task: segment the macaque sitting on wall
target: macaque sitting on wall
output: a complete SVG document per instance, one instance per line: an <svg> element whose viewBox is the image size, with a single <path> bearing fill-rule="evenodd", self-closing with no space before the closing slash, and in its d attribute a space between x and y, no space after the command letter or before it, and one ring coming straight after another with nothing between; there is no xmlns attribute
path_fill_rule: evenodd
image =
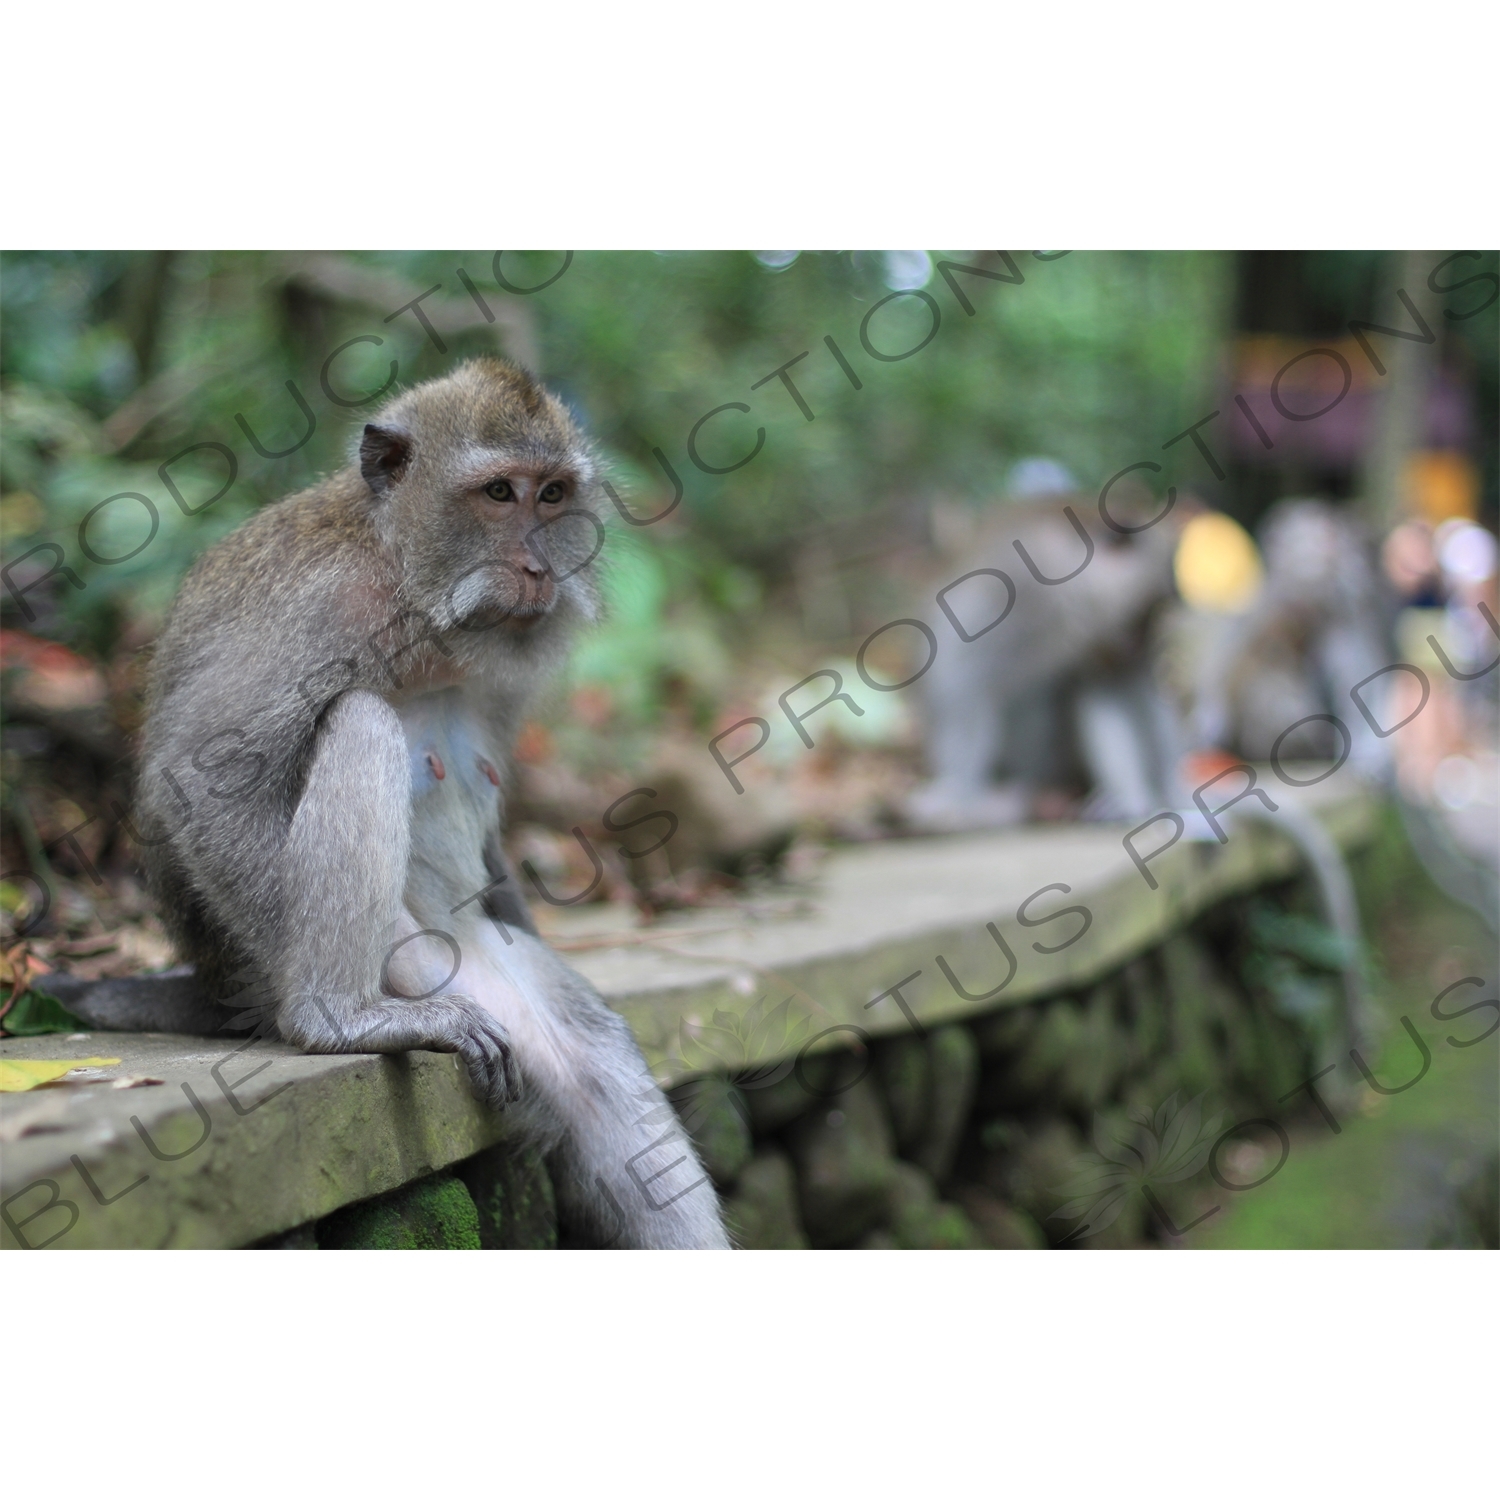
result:
<svg viewBox="0 0 1500 1500"><path fill-rule="evenodd" d="M1132 506L1120 488L1109 509L1125 533L1105 523L1092 499L1051 495L1010 503L958 547L946 547L949 584L929 619L944 644L925 680L925 750L931 779L914 793L906 810L913 826L936 831L1005 826L1032 816L1038 793L1073 781L1087 787L1086 816L1137 819L1181 801L1174 774L1180 748L1174 710L1154 679L1151 642L1156 615L1173 596L1172 555L1178 527L1174 516L1152 525L1149 499Z"/></svg>
<svg viewBox="0 0 1500 1500"><path fill-rule="evenodd" d="M1203 653L1198 667L1194 730L1200 746L1220 748L1253 761L1267 761L1275 749L1279 760L1335 759L1344 747L1338 729L1323 716L1335 715L1347 727L1350 765L1374 777L1384 776L1389 770L1389 749L1350 700L1349 691L1395 659L1389 638L1390 606L1379 575L1370 534L1351 508L1316 499L1285 499L1270 509L1258 529L1266 578L1253 604L1220 632ZM1388 679L1381 679L1361 691L1379 721Z"/></svg>
<svg viewBox="0 0 1500 1500"><path fill-rule="evenodd" d="M563 656L574 627L598 613L592 564L603 544L597 460L564 406L520 368L477 360L392 399L363 430L350 465L306 491L268 507L204 554L185 579L153 658L138 800L149 883L188 969L175 975L62 986L59 999L100 1029L214 1031L257 991L280 1038L314 1053L454 1052L482 1104L507 1111L550 1156L565 1223L581 1239L630 1247L728 1248L713 1187L652 1077L625 1021L539 937L501 849L507 768L529 696Z"/></svg>

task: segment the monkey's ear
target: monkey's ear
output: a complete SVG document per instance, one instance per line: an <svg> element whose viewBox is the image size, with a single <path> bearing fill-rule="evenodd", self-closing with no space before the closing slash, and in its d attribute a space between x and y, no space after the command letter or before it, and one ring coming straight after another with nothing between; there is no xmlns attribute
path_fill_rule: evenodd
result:
<svg viewBox="0 0 1500 1500"><path fill-rule="evenodd" d="M402 478L411 455L412 443L410 435L398 429L367 424L364 429L360 449L360 469L363 477L376 496L384 496L392 486Z"/></svg>

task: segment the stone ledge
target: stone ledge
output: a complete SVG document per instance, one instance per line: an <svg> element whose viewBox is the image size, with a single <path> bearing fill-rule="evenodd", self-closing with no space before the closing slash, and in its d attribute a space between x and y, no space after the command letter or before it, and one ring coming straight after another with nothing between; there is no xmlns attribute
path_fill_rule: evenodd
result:
<svg viewBox="0 0 1500 1500"><path fill-rule="evenodd" d="M920 969L903 996L920 1025L934 1026L1085 985L1151 946L1215 902L1290 875L1301 861L1290 839L1263 824L1239 828L1227 845L1182 842L1152 865L1160 889L1149 891L1120 842L1124 827L1075 825L946 839L906 840L836 852L802 896L686 913L641 931L620 911L544 912L546 933L629 1021L653 1069L664 1085L716 1069L735 1069L850 1044L853 1026L875 1037L910 1030L911 1022L890 999L867 1010L869 1000ZM452 1164L505 1139L505 1124L469 1097L456 1057L441 1055L307 1057L284 1044L112 1033L5 1040L0 1055L11 1057L119 1056L105 1077L148 1075L162 1085L113 1090L105 1083L0 1096L0 1160L7 1217L0 1246L55 1244L60 1248L236 1246L274 1235ZM1379 803L1368 791L1342 776L1298 797L1348 849L1373 832ZM1031 917L1083 905L1092 916L1084 936L1056 954L1038 954L1032 942L1062 942L1082 918L1028 929L1016 909L1039 889L1059 882L1072 888L1036 898ZM1018 959L1015 976L996 999L977 1005L956 995L935 965L938 953L975 992L997 984L1005 964L985 925L992 922Z"/></svg>
<svg viewBox="0 0 1500 1500"><path fill-rule="evenodd" d="M118 1056L121 1064L103 1071L105 1078L143 1075L163 1080L161 1085L116 1090L103 1083L0 1096L0 1144L6 1212L34 1248L55 1235L58 1247L214 1248L241 1245L286 1230L469 1156L504 1138L504 1122L470 1098L455 1057L441 1054L306 1056L287 1044L228 1042L147 1034L92 1033L76 1041L57 1035L5 1041L5 1057ZM19 1248L11 1222L0 1231L4 1248Z"/></svg>
<svg viewBox="0 0 1500 1500"><path fill-rule="evenodd" d="M587 914L543 912L544 932L628 1020L657 1078L665 1085L709 1069L749 1067L774 1060L828 1031L808 1052L850 1045L852 1025L876 1037L910 1031L912 1023L891 998L868 1010L870 1000L920 970L902 997L922 1026L972 1020L985 1011L1081 987L1119 967L1217 902L1290 875L1302 867L1302 855L1287 836L1260 822L1236 826L1227 844L1184 839L1150 865L1159 889L1149 889L1121 842L1130 825L1063 825L957 837L901 840L835 851L804 896L763 912L749 904L677 915L643 932L631 929L629 915L598 908ZM1352 776L1343 773L1318 787L1294 793L1272 781L1275 798L1311 811L1346 851L1368 841L1376 826L1379 798ZM939 954L973 993L985 993L1005 977L1006 962L985 928L992 922L1017 959L1015 976L994 1000L976 1004L955 994L935 962ZM1034 944L1060 944L1079 929L1081 916L1037 927L1040 920L1069 906L1087 907L1092 920L1081 938L1054 954L1040 953ZM789 999L784 1019L767 1026L767 1012Z"/></svg>

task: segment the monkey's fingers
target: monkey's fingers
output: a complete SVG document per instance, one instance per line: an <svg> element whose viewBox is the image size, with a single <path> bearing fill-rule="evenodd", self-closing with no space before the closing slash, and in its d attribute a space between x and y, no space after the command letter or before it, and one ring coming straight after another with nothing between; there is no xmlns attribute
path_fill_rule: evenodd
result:
<svg viewBox="0 0 1500 1500"><path fill-rule="evenodd" d="M475 1094L497 1112L520 1097L518 1064L505 1029L488 1013L476 1007L471 1013L459 1049L467 1065Z"/></svg>
<svg viewBox="0 0 1500 1500"><path fill-rule="evenodd" d="M480 1102L497 1111L503 1108L508 1096L503 1076L498 1070L492 1049L477 1039L466 1039L458 1049L467 1070L471 1092Z"/></svg>
<svg viewBox="0 0 1500 1500"><path fill-rule="evenodd" d="M519 1063L513 1049L507 1043L503 1045L503 1064L507 1085L507 1102L519 1102L522 1096L522 1083Z"/></svg>

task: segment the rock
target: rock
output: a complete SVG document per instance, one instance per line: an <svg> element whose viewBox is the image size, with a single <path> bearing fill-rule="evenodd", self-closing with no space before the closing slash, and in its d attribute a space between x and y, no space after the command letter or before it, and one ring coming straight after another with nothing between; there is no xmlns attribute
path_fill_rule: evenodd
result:
<svg viewBox="0 0 1500 1500"><path fill-rule="evenodd" d="M955 1198L977 1231L983 1248L1002 1250L1046 1249L1046 1236L1029 1216L989 1191L976 1185L964 1185L955 1192Z"/></svg>
<svg viewBox="0 0 1500 1500"><path fill-rule="evenodd" d="M1252 986L1248 995L1223 970L1213 957L1229 940L1219 934L1190 931L1168 940L1162 947L1162 959L1173 993L1174 1051L1181 1052L1184 1064L1179 1073L1181 1087L1190 1094L1211 1086L1223 1094L1232 1080L1237 1084L1247 1107L1271 1110L1316 1069L1314 1033L1275 1009L1268 995ZM1337 1060L1331 1052L1322 1062ZM1186 1045L1178 1046L1177 1037L1184 1037Z"/></svg>
<svg viewBox="0 0 1500 1500"><path fill-rule="evenodd" d="M1065 1247L1072 1249L1095 1250L1139 1249L1148 1246L1146 1230L1150 1212L1144 1198L1137 1189L1122 1205L1119 1214L1103 1229L1082 1237L1068 1240ZM1066 1222L1058 1219L1059 1225Z"/></svg>
<svg viewBox="0 0 1500 1500"><path fill-rule="evenodd" d="M1024 1049L1039 1023L1042 1007L1035 1003L1015 1005L979 1019L972 1028L981 1057L1008 1057Z"/></svg>
<svg viewBox="0 0 1500 1500"><path fill-rule="evenodd" d="M1126 1049L1121 1042L1115 1019L1116 986L1109 981L1096 986L1088 995L1081 1006L1081 1024L1071 1051L1063 1060L1058 1076L1058 1098L1064 1105L1085 1115L1104 1104L1127 1063Z"/></svg>
<svg viewBox="0 0 1500 1500"><path fill-rule="evenodd" d="M981 1249L981 1240L977 1230L956 1205L939 1201L937 1191L931 1179L919 1169L906 1162L896 1162L890 1193L890 1231L897 1249Z"/></svg>
<svg viewBox="0 0 1500 1500"><path fill-rule="evenodd" d="M875 1071L890 1116L897 1152L909 1156L921 1139L928 1123L932 1097L932 1066L928 1040L911 1035L892 1038L878 1043L875 1048Z"/></svg>
<svg viewBox="0 0 1500 1500"><path fill-rule="evenodd" d="M1064 1239L1073 1226L1070 1221L1049 1218L1065 1200L1063 1191L1077 1173L1086 1145L1071 1124L1056 1118L1017 1130L1012 1144L1006 1150L990 1153L981 1161L980 1184L1027 1213L1054 1242Z"/></svg>
<svg viewBox="0 0 1500 1500"><path fill-rule="evenodd" d="M851 1245L888 1218L895 1169L890 1128L874 1079L861 1075L866 1060L849 1058L842 1064L856 1080L818 1110L792 1125L786 1138L796 1168L801 1217L813 1246L821 1248Z"/></svg>
<svg viewBox="0 0 1500 1500"><path fill-rule="evenodd" d="M1130 1041L1129 1069L1133 1072L1146 1068L1166 1051L1168 1044L1167 1024L1170 1002L1157 953L1147 953L1127 963L1119 974L1124 992L1125 1029Z"/></svg>
<svg viewBox="0 0 1500 1500"><path fill-rule="evenodd" d="M319 1249L481 1249L479 1214L467 1188L449 1172L440 1172L382 1196L341 1209L319 1223L317 1233Z"/></svg>
<svg viewBox="0 0 1500 1500"><path fill-rule="evenodd" d="M248 1248L279 1250L313 1250L319 1248L317 1234L318 1227L316 1223L308 1223L278 1234L272 1235L254 1243Z"/></svg>
<svg viewBox="0 0 1500 1500"><path fill-rule="evenodd" d="M734 1193L726 1198L723 1206L732 1241L741 1249L808 1249L808 1240L799 1218L795 1175L790 1161L782 1151L768 1148L760 1150L740 1173Z"/></svg>
<svg viewBox="0 0 1500 1500"><path fill-rule="evenodd" d="M1171 997L1170 1023L1170 1052L1180 1087L1189 1097L1226 1082L1228 1072L1222 1059L1223 1031L1216 1014L1220 997L1216 992L1222 983L1214 972L1207 954L1193 936L1183 931L1167 938L1160 950L1164 978Z"/></svg>
<svg viewBox="0 0 1500 1500"><path fill-rule="evenodd" d="M1197 1096L1185 1090L1181 1071L1174 1057L1169 1054L1158 1061L1145 1075L1134 1081L1124 1090L1122 1103L1126 1110L1144 1111L1152 1116L1175 1092L1179 1097L1179 1103L1184 1103ZM1203 1102L1210 1112L1219 1105L1220 1090L1211 1090Z"/></svg>
<svg viewBox="0 0 1500 1500"><path fill-rule="evenodd" d="M518 1149L502 1143L460 1163L453 1170L473 1198L478 1214L481 1249L556 1249L558 1244L558 1220L553 1184L541 1153L531 1148Z"/></svg>
<svg viewBox="0 0 1500 1500"><path fill-rule="evenodd" d="M1150 1213L1138 1168L1152 1155L1151 1133L1130 1118L1125 1108L1116 1106L1094 1114L1089 1137L1083 1151L1096 1162L1102 1141L1108 1162L1121 1166L1107 1185L1102 1185L1092 1207L1080 1217L1052 1219L1048 1232L1071 1249L1112 1249L1138 1247L1147 1242L1147 1225ZM1159 1201L1174 1189L1169 1184L1151 1181L1150 1185ZM1170 1151L1172 1131L1170 1125L1165 1127ZM1187 1137L1190 1146L1199 1139L1196 1134ZM1125 1187L1123 1198L1115 1189Z"/></svg>
<svg viewBox="0 0 1500 1500"><path fill-rule="evenodd" d="M754 1132L758 1136L773 1134L812 1110L828 1107L831 1090L830 1086L841 1061L848 1054L831 1052L803 1057L780 1078L763 1086L745 1087L742 1091Z"/></svg>
<svg viewBox="0 0 1500 1500"><path fill-rule="evenodd" d="M725 1189L732 1186L753 1153L745 1095L722 1075L709 1075L683 1083L670 1090L668 1095L683 1125L697 1148L705 1166L716 1185Z"/></svg>
<svg viewBox="0 0 1500 1500"><path fill-rule="evenodd" d="M1075 998L1065 997L1041 1003L1038 1021L1024 1047L1010 1058L996 1073L997 1088L987 1091L986 1106L1013 1108L1029 1103L1056 1102L1059 1075L1081 1041L1083 1030L1083 1013Z"/></svg>
<svg viewBox="0 0 1500 1500"><path fill-rule="evenodd" d="M979 1054L974 1039L964 1025L950 1025L934 1031L926 1041L931 1075L931 1106L921 1135L908 1154L939 1185L947 1179L973 1105L979 1069Z"/></svg>

